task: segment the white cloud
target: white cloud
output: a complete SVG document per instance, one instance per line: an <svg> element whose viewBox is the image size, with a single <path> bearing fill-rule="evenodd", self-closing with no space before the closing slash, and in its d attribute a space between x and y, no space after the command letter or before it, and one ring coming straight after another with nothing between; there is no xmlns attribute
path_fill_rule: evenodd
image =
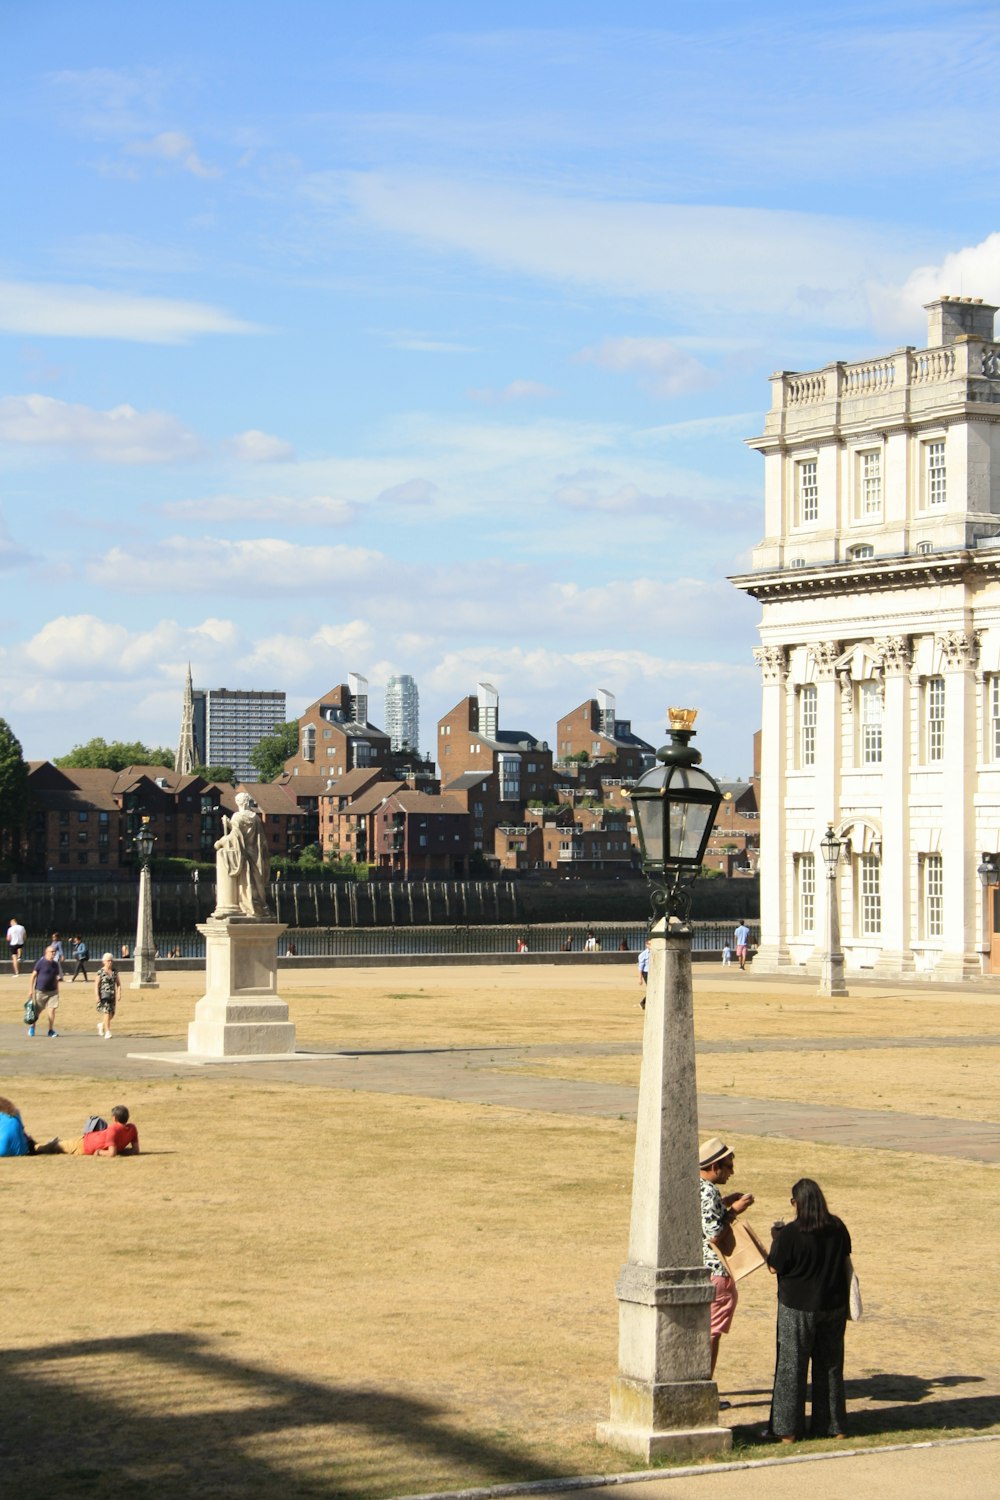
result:
<svg viewBox="0 0 1000 1500"><path fill-rule="evenodd" d="M222 174L220 169L208 165L201 160L190 137L180 131L163 131L151 139L130 142L125 149L131 155L149 157L175 163L184 170L200 178L219 178Z"/></svg>
<svg viewBox="0 0 1000 1500"><path fill-rule="evenodd" d="M80 404L70 404L42 394L0 397L0 442L47 449L59 458L70 452L97 462L129 464L155 464L188 461L199 457L205 449L201 439L169 414L157 412L140 413L127 404L103 412Z"/></svg>
<svg viewBox="0 0 1000 1500"><path fill-rule="evenodd" d="M558 486L554 492L553 497L556 503L568 509L583 512L618 514L634 514L660 510L665 503L664 498L647 494L631 483L624 483L609 491L593 484L569 483Z"/></svg>
<svg viewBox="0 0 1000 1500"><path fill-rule="evenodd" d="M653 337L618 337L605 339L599 344L583 350L577 357L582 362L590 362L606 370L637 374L641 384L655 395L668 398L702 389L714 383L718 378L697 360L668 339Z"/></svg>
<svg viewBox="0 0 1000 1500"><path fill-rule="evenodd" d="M345 501L328 496L292 497L283 495L263 497L247 497L230 494L223 494L166 502L160 507L161 513L175 520L191 520L203 524L248 523L263 524L278 523L285 526L305 527L344 526L356 520L357 510Z"/></svg>
<svg viewBox="0 0 1000 1500"><path fill-rule="evenodd" d="M230 455L240 461L254 463L266 463L287 462L294 459L295 453L293 446L285 440L256 429L250 429L227 440L225 446Z"/></svg>
<svg viewBox="0 0 1000 1500"><path fill-rule="evenodd" d="M348 585L365 590L380 579L381 554L373 551L343 546L301 546L276 538L230 541L206 535L200 538L174 537L158 543L154 548L134 553L118 546L90 563L87 570L94 583L114 576L119 590L142 594L168 592L181 594L202 593L247 595L253 597L269 597L277 590L294 589L296 594L312 593L327 594Z"/></svg>
<svg viewBox="0 0 1000 1500"><path fill-rule="evenodd" d="M505 404L522 401L535 401L549 399L559 394L552 388L539 382L528 380L515 380L502 388L491 388L471 389L466 393L470 399L489 405Z"/></svg>
<svg viewBox="0 0 1000 1500"><path fill-rule="evenodd" d="M108 291L89 286L34 282L1 281L0 286L0 328L6 332L38 336L109 339L145 343L182 344L199 335L214 333L239 334L259 332L258 328L208 304Z"/></svg>
<svg viewBox="0 0 1000 1500"><path fill-rule="evenodd" d="M948 254L940 263L917 267L899 286L871 284L869 290L873 322L877 330L887 336L898 335L913 340L914 330L924 326L924 305L944 295L956 296L973 295L1000 306L1000 232L994 232L978 243Z"/></svg>
<svg viewBox="0 0 1000 1500"><path fill-rule="evenodd" d="M875 265L889 275L904 268L914 249L887 228L855 219L782 210L571 197L497 184L383 171L317 174L302 181L302 192L319 207L354 216L385 231L412 238L446 252L461 252L502 271L665 302L690 325L737 314L741 319L818 318L827 326L856 326L868 316L865 289Z"/></svg>
<svg viewBox="0 0 1000 1500"><path fill-rule="evenodd" d="M378 503L409 505L426 505L432 502L439 492L438 486L432 482L422 478L414 478L382 490L376 497Z"/></svg>

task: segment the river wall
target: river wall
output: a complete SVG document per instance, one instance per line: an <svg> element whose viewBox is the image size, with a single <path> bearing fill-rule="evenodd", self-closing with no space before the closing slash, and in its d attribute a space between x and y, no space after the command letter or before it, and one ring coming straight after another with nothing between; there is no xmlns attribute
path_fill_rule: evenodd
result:
<svg viewBox="0 0 1000 1500"><path fill-rule="evenodd" d="M590 922L643 923L649 915L649 888L639 876L617 880L568 881L529 879L516 881L336 882L277 881L270 888L277 918L292 928L354 928L502 926ZM19 917L32 939L58 930L62 936L135 933L138 887L132 882L62 882L0 884L0 918ZM208 918L215 904L214 882L152 882L154 931L174 933L189 931ZM699 920L754 919L760 910L757 879L715 880L694 883L692 916Z"/></svg>

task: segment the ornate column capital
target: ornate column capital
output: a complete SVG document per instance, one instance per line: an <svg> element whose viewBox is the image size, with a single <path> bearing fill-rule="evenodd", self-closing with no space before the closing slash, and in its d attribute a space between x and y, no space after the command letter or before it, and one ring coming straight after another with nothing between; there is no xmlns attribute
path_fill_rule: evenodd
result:
<svg viewBox="0 0 1000 1500"><path fill-rule="evenodd" d="M949 631L935 636L935 644L943 655L946 668L953 670L962 670L978 666L980 639L980 632Z"/></svg>
<svg viewBox="0 0 1000 1500"><path fill-rule="evenodd" d="M788 668L788 661L786 648L781 646L761 646L753 649L753 657L761 671L764 683L779 683L785 678Z"/></svg>
<svg viewBox="0 0 1000 1500"><path fill-rule="evenodd" d="M835 665L841 654L841 643L836 641L828 641L812 644L808 649L808 654L816 669L817 677L821 680L831 680L835 675Z"/></svg>
<svg viewBox="0 0 1000 1500"><path fill-rule="evenodd" d="M884 673L907 673L912 665L913 654L911 638L907 635L893 635L874 640L874 647Z"/></svg>

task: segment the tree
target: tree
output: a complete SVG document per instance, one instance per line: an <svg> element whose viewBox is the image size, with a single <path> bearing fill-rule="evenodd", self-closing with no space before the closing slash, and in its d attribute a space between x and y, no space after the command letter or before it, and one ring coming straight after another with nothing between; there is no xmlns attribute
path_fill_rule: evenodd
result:
<svg viewBox="0 0 1000 1500"><path fill-rule="evenodd" d="M192 768L192 775L199 776L208 782L217 782L235 784L235 774L233 768L223 765L197 765Z"/></svg>
<svg viewBox="0 0 1000 1500"><path fill-rule="evenodd" d="M76 769L108 769L119 771L133 765L157 765L173 769L174 755L172 751L163 747L149 748L140 742L107 742L100 736L82 745L77 745L67 755L57 758L54 763L58 767Z"/></svg>
<svg viewBox="0 0 1000 1500"><path fill-rule="evenodd" d="M257 771L262 782L274 781L282 772L285 761L297 752L299 743L299 726L297 720L292 720L278 727L273 734L263 736L250 753L250 761Z"/></svg>
<svg viewBox="0 0 1000 1500"><path fill-rule="evenodd" d="M0 865L15 866L20 863L27 820L28 796L28 770L19 741L5 720L0 719Z"/></svg>

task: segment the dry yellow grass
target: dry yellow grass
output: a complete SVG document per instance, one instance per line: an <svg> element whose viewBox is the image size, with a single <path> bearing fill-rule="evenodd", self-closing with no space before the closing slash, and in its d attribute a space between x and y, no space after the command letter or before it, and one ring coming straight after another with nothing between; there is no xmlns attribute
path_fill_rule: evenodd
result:
<svg viewBox="0 0 1000 1500"><path fill-rule="evenodd" d="M4 1332L5 1481L18 1496L154 1497L315 1495L359 1500L482 1483L629 1467L592 1441L617 1361L614 1280L626 1250L633 1130L627 1122L437 1101L259 1082L250 1068L137 1080L128 1064L113 1088L87 1077L4 1080L36 1132L73 1133L87 1113L124 1097L141 1129L145 1155L122 1162L53 1158L3 1162ZM869 1319L849 1331L849 1376L871 1432L909 1427L935 1407L941 1424L961 1429L997 1419L1000 1364L969 1287L983 1260L969 1223L990 1195L992 1169L912 1155L739 1137L737 1186L755 1191L759 1229L786 1205L790 1183L806 1169L824 1184L855 1237ZM638 1040L638 1014L629 971L510 969L313 972L284 984L304 1045L492 1046ZM743 1421L763 1419L773 1357L774 1283L761 1272L745 1283L741 1309L720 1361L719 1380ZM189 1018L198 980L189 975L157 992L125 997L119 1030L177 1037ZM920 1006L886 997L907 1012L906 1035L964 1034L988 1031L985 1007L971 1026L965 1005L928 997ZM732 992L699 995L699 1026L727 1027ZM757 981L739 997L741 1020L775 1024ZM839 1034L864 1034L865 1007L852 1001ZM855 1054L829 1053L831 1076L851 1079ZM790 1068L813 1054L779 1057Z"/></svg>

